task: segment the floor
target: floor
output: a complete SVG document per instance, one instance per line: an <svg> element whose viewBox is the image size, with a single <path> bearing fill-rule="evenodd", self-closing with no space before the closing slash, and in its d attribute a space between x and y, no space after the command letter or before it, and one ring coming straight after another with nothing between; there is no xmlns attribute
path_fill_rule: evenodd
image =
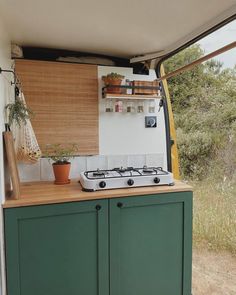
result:
<svg viewBox="0 0 236 295"><path fill-rule="evenodd" d="M229 253L225 252L221 252L217 253L206 250L193 250L193 295L236 295L236 257L234 257Z"/></svg>

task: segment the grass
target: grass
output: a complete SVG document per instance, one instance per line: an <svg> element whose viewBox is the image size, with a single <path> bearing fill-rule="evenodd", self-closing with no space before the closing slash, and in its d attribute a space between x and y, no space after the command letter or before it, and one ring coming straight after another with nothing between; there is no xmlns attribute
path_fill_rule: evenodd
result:
<svg viewBox="0 0 236 295"><path fill-rule="evenodd" d="M236 186L229 183L218 183L214 181L205 180L205 181L191 183L194 187L194 208L193 231L193 245L198 248L201 247L206 247L212 250L225 250L229 251L236 256Z"/></svg>

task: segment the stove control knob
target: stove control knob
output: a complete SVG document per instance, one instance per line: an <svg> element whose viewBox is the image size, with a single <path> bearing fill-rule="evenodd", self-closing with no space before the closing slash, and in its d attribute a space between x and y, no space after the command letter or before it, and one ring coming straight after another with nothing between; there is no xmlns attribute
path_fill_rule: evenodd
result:
<svg viewBox="0 0 236 295"><path fill-rule="evenodd" d="M99 184L100 189L101 188L105 188L106 186L106 182L105 181L101 181Z"/></svg>
<svg viewBox="0 0 236 295"><path fill-rule="evenodd" d="M160 178L156 177L154 179L154 183L158 184L160 182Z"/></svg>
<svg viewBox="0 0 236 295"><path fill-rule="evenodd" d="M129 179L127 182L128 185L131 186L134 184L134 180L133 179Z"/></svg>

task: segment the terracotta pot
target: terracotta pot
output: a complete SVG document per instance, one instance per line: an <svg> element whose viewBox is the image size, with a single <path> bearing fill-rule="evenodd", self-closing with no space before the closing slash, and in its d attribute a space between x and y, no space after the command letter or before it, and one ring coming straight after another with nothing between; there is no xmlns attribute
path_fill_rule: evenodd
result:
<svg viewBox="0 0 236 295"><path fill-rule="evenodd" d="M104 79L105 85L115 85L120 86L122 82L122 79L112 79L106 78ZM113 88L108 87L107 89L107 93L120 94L122 89L118 87L117 88L115 87L111 87Z"/></svg>
<svg viewBox="0 0 236 295"><path fill-rule="evenodd" d="M59 164L53 163L53 168L55 179L54 183L59 185L66 184L70 183L69 175L70 171L71 163Z"/></svg>

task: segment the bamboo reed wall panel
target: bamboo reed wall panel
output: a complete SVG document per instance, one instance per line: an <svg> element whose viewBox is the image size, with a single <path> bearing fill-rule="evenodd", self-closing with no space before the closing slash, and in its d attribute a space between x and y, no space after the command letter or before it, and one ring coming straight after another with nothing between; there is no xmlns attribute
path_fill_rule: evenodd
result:
<svg viewBox="0 0 236 295"><path fill-rule="evenodd" d="M21 81L27 104L33 111L35 115L32 119L32 124L40 146L43 150L46 144L65 143L76 143L79 147L79 155L89 155L98 154L99 150L98 131L98 91L97 66L52 62L24 60L16 60L16 72Z"/></svg>

